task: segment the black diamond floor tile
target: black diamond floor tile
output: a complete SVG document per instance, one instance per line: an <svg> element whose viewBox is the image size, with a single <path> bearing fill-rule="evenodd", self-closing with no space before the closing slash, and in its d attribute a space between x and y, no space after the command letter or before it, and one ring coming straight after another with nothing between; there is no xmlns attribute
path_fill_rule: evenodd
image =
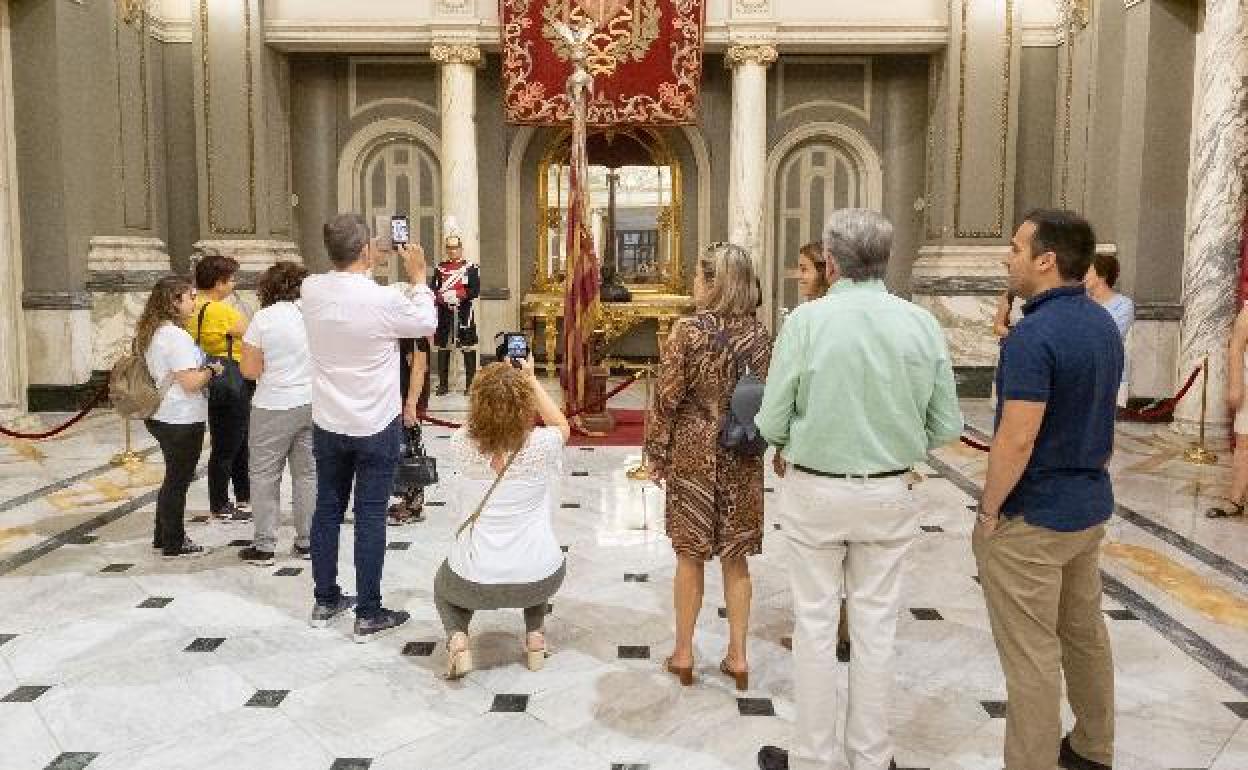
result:
<svg viewBox="0 0 1248 770"><path fill-rule="evenodd" d="M526 711L528 702L530 696L526 694L495 694L490 711L498 713L522 713Z"/></svg>
<svg viewBox="0 0 1248 770"><path fill-rule="evenodd" d="M426 501L424 506L434 507L438 507L445 506L445 501Z"/></svg>
<svg viewBox="0 0 1248 770"><path fill-rule="evenodd" d="M983 585L980 576L976 575L974 575L970 578L977 584Z"/></svg>
<svg viewBox="0 0 1248 770"><path fill-rule="evenodd" d="M718 617L722 619L727 619L727 612L726 607L719 607L717 610Z"/></svg>
<svg viewBox="0 0 1248 770"><path fill-rule="evenodd" d="M224 638L197 638L183 650L187 652L215 652L225 640Z"/></svg>
<svg viewBox="0 0 1248 770"><path fill-rule="evenodd" d="M420 641L406 643L402 651L402 655L406 656L425 657L430 656L436 647L436 642Z"/></svg>
<svg viewBox="0 0 1248 770"><path fill-rule="evenodd" d="M1105 614L1112 619L1121 621L1138 620L1138 616L1135 613L1128 609L1113 609L1105 611Z"/></svg>
<svg viewBox="0 0 1248 770"><path fill-rule="evenodd" d="M932 533L937 533L944 532L943 527L936 525L921 525L921 529L925 532Z"/></svg>
<svg viewBox="0 0 1248 770"><path fill-rule="evenodd" d="M611 763L611 770L649 770L651 766L647 763Z"/></svg>
<svg viewBox="0 0 1248 770"><path fill-rule="evenodd" d="M627 659L638 660L649 659L650 655L650 647L646 645L620 645L617 649L617 654L619 659Z"/></svg>
<svg viewBox="0 0 1248 770"><path fill-rule="evenodd" d="M595 451L595 447L579 447L580 451L587 452L591 452Z"/></svg>
<svg viewBox="0 0 1248 770"><path fill-rule="evenodd" d="M930 608L911 608L911 612L915 619L920 620L942 620L943 616L937 610Z"/></svg>
<svg viewBox="0 0 1248 770"><path fill-rule="evenodd" d="M738 709L741 716L775 716L774 708L770 698L737 698Z"/></svg>
<svg viewBox="0 0 1248 770"><path fill-rule="evenodd" d="M293 567L281 567L273 573L276 576L287 577L300 575L303 571L303 568Z"/></svg>
<svg viewBox="0 0 1248 770"><path fill-rule="evenodd" d="M373 761L371 758L339 758L334 760L333 764L330 766L330 770L369 770Z"/></svg>
<svg viewBox="0 0 1248 770"><path fill-rule="evenodd" d="M90 752L66 752L59 755L46 766L45 770L82 770L88 766L98 755L98 753Z"/></svg>
<svg viewBox="0 0 1248 770"><path fill-rule="evenodd" d="M632 582L641 583L648 582L648 573L624 573L624 582Z"/></svg>
<svg viewBox="0 0 1248 770"><path fill-rule="evenodd" d="M546 604L545 613L547 615L553 614L553 603Z"/></svg>
<svg viewBox="0 0 1248 770"><path fill-rule="evenodd" d="M1248 702L1225 702L1222 704L1238 716L1241 720L1248 720Z"/></svg>
<svg viewBox="0 0 1248 770"><path fill-rule="evenodd" d="M572 503L561 503L560 508L565 509L577 509L581 508L581 503L570 502Z"/></svg>
<svg viewBox="0 0 1248 770"><path fill-rule="evenodd" d="M28 703L34 701L51 689L51 686L33 685L23 685L18 687L0 699L0 702L13 703Z"/></svg>
<svg viewBox="0 0 1248 770"><path fill-rule="evenodd" d="M768 493L772 493L775 491L774 487L765 487L765 492Z"/></svg>
<svg viewBox="0 0 1248 770"><path fill-rule="evenodd" d="M108 565L101 570L102 573L119 573L124 572L132 568L134 565L130 563L116 563Z"/></svg>
<svg viewBox="0 0 1248 770"><path fill-rule="evenodd" d="M588 477L589 473L586 471L573 471L571 474L572 477Z"/></svg>
<svg viewBox="0 0 1248 770"><path fill-rule="evenodd" d="M560 547L562 552L566 553L570 550L568 545L563 545L561 546Z"/></svg>
<svg viewBox="0 0 1248 770"><path fill-rule="evenodd" d="M981 701L981 705L987 714L992 718L1005 718L1007 707L1007 701Z"/></svg>
<svg viewBox="0 0 1248 770"><path fill-rule="evenodd" d="M252 545L252 540L248 539L237 539L229 541L228 546L233 547L246 547Z"/></svg>
<svg viewBox="0 0 1248 770"><path fill-rule="evenodd" d="M139 608L164 608L174 600L170 597L150 597L136 606Z"/></svg>
<svg viewBox="0 0 1248 770"><path fill-rule="evenodd" d="M394 541L387 544L387 550L396 551L407 551L413 543L404 541Z"/></svg>
<svg viewBox="0 0 1248 770"><path fill-rule="evenodd" d="M789 651L792 651L793 641L791 636L784 636L780 638L780 643L782 647Z"/></svg>
<svg viewBox="0 0 1248 770"><path fill-rule="evenodd" d="M280 705L290 691L288 690L259 690L251 697L245 705L246 707L265 708L275 708Z"/></svg>
<svg viewBox="0 0 1248 770"><path fill-rule="evenodd" d="M2 646L8 642L13 640L17 638L17 634L0 634L0 646Z"/></svg>
<svg viewBox="0 0 1248 770"><path fill-rule="evenodd" d="M773 523L773 528L778 531L782 529L782 528L781 524L777 523Z"/></svg>

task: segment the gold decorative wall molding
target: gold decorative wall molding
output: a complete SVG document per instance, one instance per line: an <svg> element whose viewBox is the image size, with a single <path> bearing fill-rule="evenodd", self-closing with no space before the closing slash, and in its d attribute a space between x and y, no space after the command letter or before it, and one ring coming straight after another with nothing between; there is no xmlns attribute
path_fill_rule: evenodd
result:
<svg viewBox="0 0 1248 770"><path fill-rule="evenodd" d="M480 65L483 60L481 48L477 45L465 44L434 44L430 51L430 58L440 64L458 63Z"/></svg>
<svg viewBox="0 0 1248 770"><path fill-rule="evenodd" d="M955 148L954 187L954 235L958 238L1000 238L1004 236L1007 174L1009 158L1009 139L1010 103L1012 71L1012 53L1015 29L1014 18L1015 0L1005 0L1006 25L1003 44L1004 50L1002 73L1000 132L1000 177L998 186L996 207L997 211L993 228L986 230L964 230L962 224L962 185L966 111L967 36L969 9L972 0L963 0L960 25L958 105Z"/></svg>
<svg viewBox="0 0 1248 770"><path fill-rule="evenodd" d="M119 17L124 24L129 25L133 25L136 21L144 25L149 15L148 7L150 0L116 0L117 8Z"/></svg>
<svg viewBox="0 0 1248 770"><path fill-rule="evenodd" d="M138 72L140 107L140 138L142 146L143 212L141 220L133 225L130 213L130 198L127 182L127 165L125 157L126 125L127 114L123 105L123 74L121 25L131 26L132 22L123 12L114 21L114 50L116 62L118 146L118 162L121 180L122 222L124 227L148 230L152 227L151 216L153 207L150 120L150 109L148 83L149 74L147 53L149 17L142 3L137 3L140 7L137 13Z"/></svg>
<svg viewBox="0 0 1248 770"><path fill-rule="evenodd" d="M943 57L931 56L929 60L929 82L928 87L926 151L926 177L924 181L924 223L927 240L940 239L941 231L934 227L933 214L937 209L933 204L933 184L937 172L935 162L936 157L935 144L937 122L942 112L941 107L945 102L940 97L941 76L945 67ZM947 189L941 192L947 195Z"/></svg>
<svg viewBox="0 0 1248 770"><path fill-rule="evenodd" d="M217 211L217 200L213 169L215 151L211 105L211 75L208 0L199 0L199 15L201 42L201 74L203 85L203 114L205 138L205 171L207 191L208 229L211 234L255 235L257 230L254 110L254 67L252 45L252 18L250 0L240 0L243 13L246 118L247 188L247 224L231 227L222 226Z"/></svg>
<svg viewBox="0 0 1248 770"><path fill-rule="evenodd" d="M778 53L776 46L769 44L737 44L729 47L725 54L725 67L734 68L743 64L751 64L760 65L766 67L777 61Z"/></svg>

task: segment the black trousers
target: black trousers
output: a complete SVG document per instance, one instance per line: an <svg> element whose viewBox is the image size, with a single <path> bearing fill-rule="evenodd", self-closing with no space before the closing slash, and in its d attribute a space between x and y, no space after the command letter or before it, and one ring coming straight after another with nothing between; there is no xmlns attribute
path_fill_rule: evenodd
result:
<svg viewBox="0 0 1248 770"><path fill-rule="evenodd" d="M224 402L210 400L209 409L208 428L212 441L208 465L209 506L212 512L222 511L230 503L229 488L232 481L235 498L238 502L250 502L250 492L247 443L251 398L256 384L248 380L243 399Z"/></svg>
<svg viewBox="0 0 1248 770"><path fill-rule="evenodd" d="M176 552L185 539L184 518L187 494L202 452L205 429L205 423L174 424L148 419L144 423L149 432L158 442L165 465L165 474L158 493L153 540L153 545L160 548L166 553Z"/></svg>

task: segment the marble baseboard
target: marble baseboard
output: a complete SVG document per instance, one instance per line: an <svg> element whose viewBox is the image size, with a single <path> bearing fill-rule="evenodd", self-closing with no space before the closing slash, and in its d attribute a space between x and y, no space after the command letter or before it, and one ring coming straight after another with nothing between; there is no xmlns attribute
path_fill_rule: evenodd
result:
<svg viewBox="0 0 1248 770"><path fill-rule="evenodd" d="M932 312L945 331L954 367L995 367L1000 347L992 329L997 300L996 295L937 295L915 294L912 301Z"/></svg>
<svg viewBox="0 0 1248 770"><path fill-rule="evenodd" d="M108 381L108 371L97 371L91 373L88 379L78 384L60 385L31 383L27 389L28 412L76 412L84 407L91 397Z"/></svg>
<svg viewBox="0 0 1248 770"><path fill-rule="evenodd" d="M92 312L88 307L58 308L28 307L25 311L27 340L28 380L31 385L73 386L86 382L92 373Z"/></svg>

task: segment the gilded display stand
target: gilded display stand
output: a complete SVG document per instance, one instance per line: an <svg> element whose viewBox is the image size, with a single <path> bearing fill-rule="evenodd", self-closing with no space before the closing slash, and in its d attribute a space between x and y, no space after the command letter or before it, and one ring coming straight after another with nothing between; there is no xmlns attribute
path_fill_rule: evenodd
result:
<svg viewBox="0 0 1248 770"><path fill-rule="evenodd" d="M144 464L143 456L133 450L131 426L131 420L122 417L124 441L124 450L113 456L110 461L111 465L119 467L133 468Z"/></svg>
<svg viewBox="0 0 1248 770"><path fill-rule="evenodd" d="M1208 385L1208 355L1206 355L1202 365L1202 385L1199 432L1197 443L1185 451L1183 456L1185 461L1192 464L1209 465L1215 464L1217 460L1217 455L1205 447L1206 436L1205 428L1207 413Z"/></svg>
<svg viewBox="0 0 1248 770"><path fill-rule="evenodd" d="M645 437L648 433L648 427L652 407L651 390L651 380L654 368L647 364L638 371L644 382L643 436L642 443L642 453L639 464L625 473L630 480L648 481L651 477L645 452Z"/></svg>

